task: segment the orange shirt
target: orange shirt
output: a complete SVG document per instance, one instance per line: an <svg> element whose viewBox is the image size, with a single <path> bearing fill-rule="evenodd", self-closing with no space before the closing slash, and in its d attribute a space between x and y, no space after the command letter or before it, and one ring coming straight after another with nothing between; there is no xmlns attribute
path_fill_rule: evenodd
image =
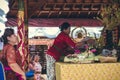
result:
<svg viewBox="0 0 120 80"><path fill-rule="evenodd" d="M20 59L22 59L19 53L16 53L16 51L14 47L15 46L9 45L11 44L8 44L4 45L3 49L3 53L5 57L6 61L5 63L4 61L5 65L3 66L8 66L8 64L15 63L17 63L21 68L22 66L22 60Z"/></svg>

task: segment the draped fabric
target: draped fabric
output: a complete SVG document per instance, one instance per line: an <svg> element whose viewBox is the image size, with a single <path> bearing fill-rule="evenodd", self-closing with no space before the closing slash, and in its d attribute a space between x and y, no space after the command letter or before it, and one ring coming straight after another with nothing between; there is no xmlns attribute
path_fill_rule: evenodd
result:
<svg viewBox="0 0 120 80"><path fill-rule="evenodd" d="M22 11L18 11L18 41L19 39L18 48L18 52L22 57L22 67L24 68L25 54L25 33L24 20L24 11L20 10Z"/></svg>

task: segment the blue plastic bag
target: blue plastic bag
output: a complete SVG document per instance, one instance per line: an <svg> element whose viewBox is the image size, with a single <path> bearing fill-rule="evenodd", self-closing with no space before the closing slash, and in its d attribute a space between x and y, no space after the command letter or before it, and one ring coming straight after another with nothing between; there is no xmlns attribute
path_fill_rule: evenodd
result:
<svg viewBox="0 0 120 80"><path fill-rule="evenodd" d="M26 77L29 78L34 76L34 71L33 70L29 70L29 71L25 73Z"/></svg>

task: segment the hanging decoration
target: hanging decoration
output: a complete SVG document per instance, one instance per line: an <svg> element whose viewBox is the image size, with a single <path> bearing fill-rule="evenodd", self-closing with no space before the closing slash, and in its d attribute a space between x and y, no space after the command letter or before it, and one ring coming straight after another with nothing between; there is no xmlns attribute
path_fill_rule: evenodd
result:
<svg viewBox="0 0 120 80"><path fill-rule="evenodd" d="M18 16L18 41L19 39L18 48L18 52L22 58L22 66L24 70L24 68L25 54L25 33L24 20L24 7L23 3L24 5L23 0L17 0L19 1L19 5Z"/></svg>
<svg viewBox="0 0 120 80"><path fill-rule="evenodd" d="M81 40L85 37L87 36L87 30L83 27L77 27L73 29L71 33L71 39L72 37L73 41L77 42L81 42L79 41Z"/></svg>

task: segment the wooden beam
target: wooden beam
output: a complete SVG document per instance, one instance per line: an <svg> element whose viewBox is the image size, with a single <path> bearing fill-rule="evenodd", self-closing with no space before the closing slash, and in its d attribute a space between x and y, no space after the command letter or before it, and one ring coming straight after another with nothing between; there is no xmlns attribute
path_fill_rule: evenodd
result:
<svg viewBox="0 0 120 80"><path fill-rule="evenodd" d="M68 18L70 16L71 12L69 12L67 16Z"/></svg>
<svg viewBox="0 0 120 80"><path fill-rule="evenodd" d="M96 19L74 19L76 18L65 19L61 18L60 20L60 18L56 20L57 19L39 19L35 18L37 19L29 19L28 22L29 20L29 24L27 24L31 27L57 27L62 23L66 21L67 21L73 26L94 26L92 27L97 26L101 26L102 27L103 26L101 21L100 21ZM6 26L12 26L10 25L15 26L17 25L17 23L16 25L17 21L18 20L8 19L7 23L6 21Z"/></svg>
<svg viewBox="0 0 120 80"><path fill-rule="evenodd" d="M53 12L49 12L48 17L49 18L52 13Z"/></svg>

